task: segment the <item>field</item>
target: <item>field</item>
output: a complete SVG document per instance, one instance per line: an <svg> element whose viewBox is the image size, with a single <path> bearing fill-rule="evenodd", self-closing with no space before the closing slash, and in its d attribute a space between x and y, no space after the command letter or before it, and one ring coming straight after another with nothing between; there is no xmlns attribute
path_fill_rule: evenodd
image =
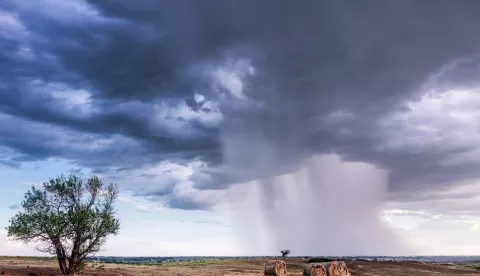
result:
<svg viewBox="0 0 480 276"><path fill-rule="evenodd" d="M102 264L94 263L87 263L85 270L77 275L118 276L122 275L129 276L166 275L181 276L192 275L205 276L209 275L214 276L258 276L263 275L263 267L265 260L258 259L254 260L240 260L202 261L179 263L181 262L153 265ZM365 276L393 276L414 275L418 276L465 275L480 275L480 271L476 270L473 265L471 267L463 266L430 264L426 264L414 262L382 262L350 261L346 263L352 275ZM0 257L0 275L35 275L40 276L59 275L55 261L50 259L38 258ZM300 259L287 259L287 267L289 275L301 275L303 268L306 264L306 260Z"/></svg>

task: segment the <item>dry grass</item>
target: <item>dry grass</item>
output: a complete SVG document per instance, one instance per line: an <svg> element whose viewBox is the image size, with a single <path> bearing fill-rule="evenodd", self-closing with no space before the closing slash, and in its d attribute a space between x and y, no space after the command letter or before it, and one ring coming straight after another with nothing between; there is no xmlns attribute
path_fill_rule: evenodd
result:
<svg viewBox="0 0 480 276"><path fill-rule="evenodd" d="M87 269L81 275L114 276L148 276L152 275L164 276L168 275L179 276L193 275L202 276L262 276L265 262L265 259L235 261L231 260L176 263L153 265L102 264L87 263ZM346 262L352 276L409 276L413 275L418 276L440 276L444 275L455 276L480 275L475 269L462 267L453 267L438 265L416 263L414 262L359 262ZM0 260L0 274L3 270L4 275L28 275L28 273L35 273L39 276L59 275L55 260L28 258L2 257ZM304 268L307 264L306 260L294 259L287 259L287 269L290 276L296 275L301 276Z"/></svg>

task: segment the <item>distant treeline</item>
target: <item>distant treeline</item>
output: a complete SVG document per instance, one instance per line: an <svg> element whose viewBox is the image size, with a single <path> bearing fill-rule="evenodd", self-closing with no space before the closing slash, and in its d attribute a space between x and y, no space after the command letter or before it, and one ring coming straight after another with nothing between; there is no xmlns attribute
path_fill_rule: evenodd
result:
<svg viewBox="0 0 480 276"><path fill-rule="evenodd" d="M467 263L480 262L480 256L398 256L394 257L384 256L291 256L286 259L303 259L309 263L318 262L328 262L336 260L341 260L346 261L350 260L365 261L410 261L415 262L438 263L452 262L453 263ZM235 257L229 256L204 256L200 257L196 256L170 257L127 257L105 256L96 256L94 257L88 257L87 260L91 262L134 264L158 264L167 263L190 262L207 261L230 260L237 260L260 259L268 258L271 259L279 258L279 256L239 256Z"/></svg>
<svg viewBox="0 0 480 276"><path fill-rule="evenodd" d="M308 263L326 262L329 262L339 260L337 257L337 259L331 258L310 258L308 261Z"/></svg>

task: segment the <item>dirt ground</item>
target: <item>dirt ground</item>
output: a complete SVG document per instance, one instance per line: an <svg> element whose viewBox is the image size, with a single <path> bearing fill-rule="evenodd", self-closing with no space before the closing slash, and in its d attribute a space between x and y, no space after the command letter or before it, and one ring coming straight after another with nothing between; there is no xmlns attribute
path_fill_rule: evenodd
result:
<svg viewBox="0 0 480 276"><path fill-rule="evenodd" d="M228 261L219 261L184 263L174 263L159 265L100 264L88 263L85 270L77 275L118 276L122 275L129 276L141 276L154 275L163 276L167 275L180 276L192 275L203 276L258 276L263 275L263 266L266 260L256 259L258 260ZM410 262L346 262L352 276L394 276L413 275L418 276L465 275L480 275L480 272L470 269L450 266L426 264ZM33 275L42 276L59 275L55 261L43 259L37 259L6 257L0 257L0 275ZM294 259L287 259L287 269L290 276L297 275L301 275L306 264L306 260Z"/></svg>

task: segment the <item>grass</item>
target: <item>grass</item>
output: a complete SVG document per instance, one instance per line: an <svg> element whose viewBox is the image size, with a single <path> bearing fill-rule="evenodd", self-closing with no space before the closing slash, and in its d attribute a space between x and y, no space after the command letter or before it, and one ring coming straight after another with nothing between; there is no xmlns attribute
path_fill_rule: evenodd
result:
<svg viewBox="0 0 480 276"><path fill-rule="evenodd" d="M466 268L474 270L480 270L480 263L471 263L469 264L456 265L460 268Z"/></svg>
<svg viewBox="0 0 480 276"><path fill-rule="evenodd" d="M229 264L237 262L234 260L194 260L190 261L173 261L169 262L151 263L126 262L119 263L123 265L145 266L152 266L173 267L180 267L199 266L204 265L225 264Z"/></svg>
<svg viewBox="0 0 480 276"><path fill-rule="evenodd" d="M31 256L0 256L0 259L11 259L28 260L37 260L46 261L55 260L55 258L53 257L49 257Z"/></svg>
<svg viewBox="0 0 480 276"><path fill-rule="evenodd" d="M335 260L337 259L327 258L312 258L308 260L308 263L325 262L330 262Z"/></svg>

